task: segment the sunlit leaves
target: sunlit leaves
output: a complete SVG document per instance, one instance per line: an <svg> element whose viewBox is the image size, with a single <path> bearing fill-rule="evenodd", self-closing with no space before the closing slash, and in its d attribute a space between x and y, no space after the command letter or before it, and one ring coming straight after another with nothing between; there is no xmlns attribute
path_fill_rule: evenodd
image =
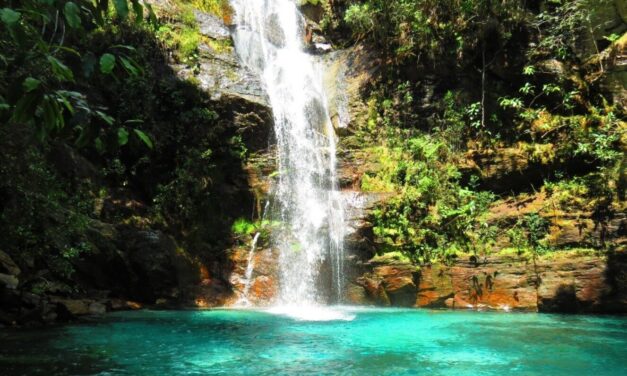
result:
<svg viewBox="0 0 627 376"><path fill-rule="evenodd" d="M535 67L531 65L527 66L526 65L523 69L523 74L529 76L534 75L536 71Z"/></svg>

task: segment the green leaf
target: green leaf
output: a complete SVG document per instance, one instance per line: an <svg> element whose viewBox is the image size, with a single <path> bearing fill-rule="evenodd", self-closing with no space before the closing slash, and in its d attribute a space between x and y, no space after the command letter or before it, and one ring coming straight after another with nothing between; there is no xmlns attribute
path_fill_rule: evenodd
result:
<svg viewBox="0 0 627 376"><path fill-rule="evenodd" d="M98 117L104 121L109 125L113 125L114 124L114 120L112 117L101 111L96 110L95 112Z"/></svg>
<svg viewBox="0 0 627 376"><path fill-rule="evenodd" d="M135 23L139 23L143 22L143 7L138 0L131 0L133 9L135 13Z"/></svg>
<svg viewBox="0 0 627 376"><path fill-rule="evenodd" d="M97 137L94 141L94 146L98 152L99 154L103 154L105 150L105 146L101 138L99 137Z"/></svg>
<svg viewBox="0 0 627 376"><path fill-rule="evenodd" d="M128 7L127 0L113 0L114 6L116 10L117 16L122 19L126 19L128 15L129 11Z"/></svg>
<svg viewBox="0 0 627 376"><path fill-rule="evenodd" d="M5 23L8 26L12 26L18 22L21 16L22 15L18 12L10 8L4 8L0 10L0 18L4 24Z"/></svg>
<svg viewBox="0 0 627 376"><path fill-rule="evenodd" d="M55 92L56 96L58 102L64 106L71 114L74 114L74 109L72 105L68 100L66 96L67 94L72 92L62 91L60 90ZM80 96L80 93L76 93L79 94Z"/></svg>
<svg viewBox="0 0 627 376"><path fill-rule="evenodd" d="M21 97L15 106L12 116L11 121L14 123L25 123L32 119L36 109L37 105L41 99L41 94L37 92L31 92Z"/></svg>
<svg viewBox="0 0 627 376"><path fill-rule="evenodd" d="M122 64L122 65L127 72L128 73L133 76L138 76L142 71L131 59L120 56L120 60Z"/></svg>
<svg viewBox="0 0 627 376"><path fill-rule="evenodd" d="M94 72L96 68L97 63L97 59L95 55L91 52L88 52L83 56L82 61L82 66L83 74L85 78L89 78Z"/></svg>
<svg viewBox="0 0 627 376"><path fill-rule="evenodd" d="M68 24L71 28L78 28L81 26L80 9L76 4L70 1L65 4L64 9L64 15L66 20Z"/></svg>
<svg viewBox="0 0 627 376"><path fill-rule="evenodd" d="M151 140L143 131L136 129L134 129L135 134L137 135L140 140L144 142L148 148L153 149L154 146L152 141Z"/></svg>
<svg viewBox="0 0 627 376"><path fill-rule="evenodd" d="M145 3L145 6L148 10L148 18L150 23L156 28L158 25L158 20L155 13L154 12L151 4L147 3Z"/></svg>
<svg viewBox="0 0 627 376"><path fill-rule="evenodd" d="M54 74L59 80L64 81L73 81L74 76L72 71L65 65L60 61L54 57L48 54L47 59L51 65L52 70Z"/></svg>
<svg viewBox="0 0 627 376"><path fill-rule="evenodd" d="M62 112L57 103L48 96L46 96L43 101L41 106L44 124L46 129L46 133L49 133L54 130L62 127L63 123L63 119Z"/></svg>
<svg viewBox="0 0 627 376"><path fill-rule="evenodd" d="M100 71L104 74L109 74L113 71L115 64L115 56L109 53L106 53L101 56L100 61Z"/></svg>
<svg viewBox="0 0 627 376"><path fill-rule="evenodd" d="M123 146L127 144L129 139L129 132L124 128L119 128L117 133L118 139L118 144L121 146Z"/></svg>
<svg viewBox="0 0 627 376"><path fill-rule="evenodd" d="M24 81L22 85L24 89L26 92L30 92L38 88L41 82L41 81L32 77L27 77Z"/></svg>

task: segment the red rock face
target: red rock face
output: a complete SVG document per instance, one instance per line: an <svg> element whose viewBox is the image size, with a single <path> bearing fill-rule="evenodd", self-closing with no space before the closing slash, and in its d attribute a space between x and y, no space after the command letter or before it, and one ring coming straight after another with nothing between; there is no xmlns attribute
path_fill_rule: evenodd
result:
<svg viewBox="0 0 627 376"><path fill-rule="evenodd" d="M264 306L269 305L274 302L278 292L278 264L277 266L278 255L276 251L269 248L264 248L255 250L253 258L254 267L249 286L247 299L253 304L259 306ZM249 251L245 249L234 249L230 254L229 259L233 266L232 270L228 278L232 288L232 293L225 305L233 305L243 296L246 288L246 271L248 264L248 259Z"/></svg>
<svg viewBox="0 0 627 376"><path fill-rule="evenodd" d="M536 261L512 257L493 257L475 262L459 261L450 266L443 265L423 266L417 274L413 265L401 264L373 266L372 271L357 279L357 284L363 288L368 304L437 308L476 309L558 312L627 312L627 254L618 254L610 257L586 256L575 256L567 257L557 254L554 259L540 259ZM362 296L355 290L349 296ZM364 304L360 301L350 301L355 304Z"/></svg>

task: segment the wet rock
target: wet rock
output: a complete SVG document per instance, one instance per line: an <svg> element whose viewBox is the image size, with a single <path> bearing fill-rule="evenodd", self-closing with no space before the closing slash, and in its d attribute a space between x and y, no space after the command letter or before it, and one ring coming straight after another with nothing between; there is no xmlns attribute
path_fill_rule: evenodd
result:
<svg viewBox="0 0 627 376"><path fill-rule="evenodd" d="M249 301L257 305L268 305L272 303L278 294L278 283L279 273L277 260L279 259L278 250L260 247L256 250L252 260L254 267L249 284L250 286L247 297ZM241 247L237 247L229 252L229 259L232 266L230 272L226 277L230 282L233 289L229 299L231 305L244 297L244 292L247 281L246 278L246 272L248 265L249 249Z"/></svg>
<svg viewBox="0 0 627 376"><path fill-rule="evenodd" d="M321 2L310 2L306 0L299 0L297 4L301 13L302 13L304 17L313 22L318 23L321 21L324 16L324 9Z"/></svg>
<svg viewBox="0 0 627 376"><path fill-rule="evenodd" d="M13 275L3 274L5 273L0 273L0 287L9 288L7 289L16 290L19 284L19 281L17 277Z"/></svg>
<svg viewBox="0 0 627 376"><path fill-rule="evenodd" d="M69 299L52 297L51 300L54 303L58 304L65 312L71 316L79 316L86 315L90 313L90 307L91 301L86 299Z"/></svg>
<svg viewBox="0 0 627 376"><path fill-rule="evenodd" d="M540 282L538 289L538 309L545 312L624 312L627 307L627 294L625 294L626 281L622 279L624 275L614 274L616 270L626 270L627 264L627 257L622 253L612 259L606 259L594 256L571 258L565 258L559 257L554 260L540 260L537 264L537 272Z"/></svg>
<svg viewBox="0 0 627 376"><path fill-rule="evenodd" d="M279 48L283 47L285 43L285 36L280 25L279 16L276 12L272 14L270 14L266 20L265 31L265 36L267 40L275 46Z"/></svg>
<svg viewBox="0 0 627 376"><path fill-rule="evenodd" d="M109 303L111 310L115 311L126 310L136 310L141 309L143 308L142 304L133 301L129 301L121 299L111 299Z"/></svg>
<svg viewBox="0 0 627 376"><path fill-rule="evenodd" d="M132 284L133 296L142 301L153 301L160 295L170 295L174 288L187 286L197 283L200 274L197 265L181 250L177 246L173 239L159 231L147 231L130 228L121 228L120 247L126 250L132 270L137 277L136 282Z"/></svg>
<svg viewBox="0 0 627 376"><path fill-rule="evenodd" d="M384 287L383 282L380 278L375 275L369 273L361 277L356 280L357 284L363 287L370 302L377 305L382 306L390 306L391 304L389 297L388 297Z"/></svg>
<svg viewBox="0 0 627 376"><path fill-rule="evenodd" d="M230 40L231 36L230 32L228 28L224 23L223 20L212 14L210 14L196 10L194 10L194 15L198 24L199 30L201 34L207 37L217 40Z"/></svg>
<svg viewBox="0 0 627 376"><path fill-rule="evenodd" d="M351 283L348 286L346 290L346 298L349 304L358 305L369 305L373 303L369 298L368 294L363 286Z"/></svg>
<svg viewBox="0 0 627 376"><path fill-rule="evenodd" d="M449 266L440 264L422 266L418 276L412 273L413 265L378 265L355 281L366 290L369 301L378 305L411 305L419 307L440 308L505 310L556 312L604 312L608 313L627 312L627 253L617 253L607 257L597 256L583 256L566 252L558 253L534 261L523 257L503 256L493 256L478 260L458 260ZM409 304L411 297L415 299L413 304Z"/></svg>
<svg viewBox="0 0 627 376"><path fill-rule="evenodd" d="M374 53L361 46L356 46L351 48L326 54L320 58L325 66L324 85L328 103L328 109L330 117L336 130L340 135L348 133L354 128L367 123L368 115L368 107L364 93L367 86L377 75L381 66Z"/></svg>
<svg viewBox="0 0 627 376"><path fill-rule="evenodd" d="M107 308L105 304L98 302L92 302L89 306L88 310L89 314L94 315L102 315L106 313L107 312Z"/></svg>
<svg viewBox="0 0 627 376"><path fill-rule="evenodd" d="M374 274L382 280L382 285L389 299L392 306L410 307L415 305L417 288L414 280L417 274L415 266L410 264L398 264L396 265L388 265L378 266L374 268Z"/></svg>
<svg viewBox="0 0 627 376"><path fill-rule="evenodd" d="M27 292L22 292L21 297L22 303L25 307L29 308L33 308L38 306L41 305L42 301L42 296Z"/></svg>
<svg viewBox="0 0 627 376"><path fill-rule="evenodd" d="M262 275L254 279L251 284L250 289L250 297L251 301L258 305L264 305L271 304L277 295L278 289L278 285L275 279L271 278L272 277Z"/></svg>

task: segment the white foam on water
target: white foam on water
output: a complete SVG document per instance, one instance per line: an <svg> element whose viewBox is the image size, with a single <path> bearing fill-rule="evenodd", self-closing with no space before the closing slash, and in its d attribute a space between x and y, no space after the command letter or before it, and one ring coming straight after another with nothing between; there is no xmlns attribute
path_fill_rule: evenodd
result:
<svg viewBox="0 0 627 376"><path fill-rule="evenodd" d="M286 316L298 321L351 321L355 319L356 315L350 311L337 306L305 305L283 305L281 306L275 306L265 310L265 312L278 315Z"/></svg>

